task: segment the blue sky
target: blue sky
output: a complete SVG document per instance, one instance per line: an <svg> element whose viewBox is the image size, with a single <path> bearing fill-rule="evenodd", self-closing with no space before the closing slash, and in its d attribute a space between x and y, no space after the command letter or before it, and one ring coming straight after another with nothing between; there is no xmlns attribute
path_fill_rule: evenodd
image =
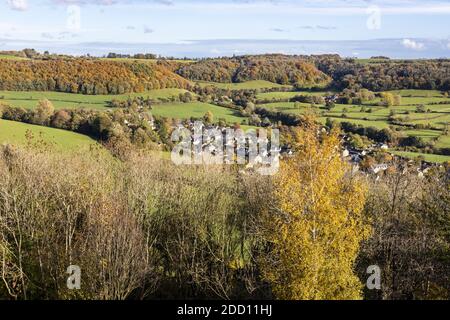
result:
<svg viewBox="0 0 450 320"><path fill-rule="evenodd" d="M402 57L450 57L450 1L386 0L211 0L0 0L0 50L13 49L28 46L59 52L81 54L85 53L102 54L112 51L128 52L140 52L150 49L162 54L208 56L248 53L261 53L266 51L292 53L316 53L333 52L353 56L366 56L386 52L386 55Z"/></svg>

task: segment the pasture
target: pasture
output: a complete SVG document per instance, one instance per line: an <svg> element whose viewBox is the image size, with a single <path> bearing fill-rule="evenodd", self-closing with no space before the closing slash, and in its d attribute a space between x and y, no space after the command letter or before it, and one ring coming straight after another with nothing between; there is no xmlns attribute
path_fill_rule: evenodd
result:
<svg viewBox="0 0 450 320"><path fill-rule="evenodd" d="M450 148L450 135L441 135L438 140L437 139L436 146L439 148Z"/></svg>
<svg viewBox="0 0 450 320"><path fill-rule="evenodd" d="M206 103L196 102L189 103L173 103L154 105L152 111L151 111L153 115L177 119L189 119L192 117L198 119L202 118L209 110L214 116L214 121L216 122L220 119L224 119L228 124L232 124L237 123L241 124L246 118L238 114L235 110L214 105Z"/></svg>
<svg viewBox="0 0 450 320"><path fill-rule="evenodd" d="M412 129L414 130L408 130L402 131L408 136L414 136L422 138L425 141L429 141L433 139L436 139L441 136L441 131L435 130L425 130L427 129L422 130L418 130Z"/></svg>
<svg viewBox="0 0 450 320"><path fill-rule="evenodd" d="M315 107L312 107L311 104L305 103L283 102L273 102L275 103L270 103L258 105L258 107L260 107L276 112L280 112L296 114L303 114L306 112L313 110L319 111L319 106Z"/></svg>
<svg viewBox="0 0 450 320"><path fill-rule="evenodd" d="M9 60L28 60L28 58L21 57L10 55L0 54L0 59Z"/></svg>
<svg viewBox="0 0 450 320"><path fill-rule="evenodd" d="M410 136L420 136L426 141L439 137L443 132L442 130L450 123L450 99L439 91L433 90L398 90L391 93L402 95L401 105L397 106L387 107L379 106L380 98L364 103L364 105L351 105L337 104L330 110L326 110L324 105L318 105L311 108L310 104L303 103L277 102L257 105L273 111L283 112L295 114L302 114L311 109L318 113L320 121L325 123L326 117L338 122L349 122L367 127L369 126L381 129L389 127L389 118L392 114L399 121L405 124L404 133ZM260 98L277 99L291 98L299 93L304 94L326 94L318 92L314 93L308 92L275 92L273 93L263 93L258 95ZM450 147L450 139L439 139L436 146L441 148ZM424 105L425 112L417 112L418 105ZM412 130L406 126L420 125L418 129Z"/></svg>
<svg viewBox="0 0 450 320"><path fill-rule="evenodd" d="M4 120L0 119L0 144L10 144L22 146L26 145L29 143L42 143L47 144L59 151L68 152L76 152L82 150L89 150L90 146L99 145L96 141L87 136L69 131L17 122Z"/></svg>
<svg viewBox="0 0 450 320"><path fill-rule="evenodd" d="M275 88L293 88L289 85L282 85L263 80L255 80L239 83L226 83L208 82L204 82L200 81L196 83L203 87L211 86L216 87L221 89L236 90L268 89Z"/></svg>
<svg viewBox="0 0 450 320"><path fill-rule="evenodd" d="M260 100L275 100L286 99L290 99L296 96L302 95L311 96L324 96L328 94L330 92L322 91L288 91L284 92L271 92L261 93L257 94L257 99Z"/></svg>
<svg viewBox="0 0 450 320"><path fill-rule="evenodd" d="M410 159L416 159L420 157L424 159L429 162L442 163L450 161L450 156L438 155L412 152L398 151L390 151L394 154Z"/></svg>
<svg viewBox="0 0 450 320"><path fill-rule="evenodd" d="M87 95L57 92L42 92L32 91L28 92L22 91L0 91L0 103L8 104L12 106L30 109L34 108L40 99L47 99L51 101L56 109L64 109L85 108L97 110L103 110L107 109L107 102L114 99L119 100L126 100L129 98L140 97L149 98L153 100L169 100L173 98L177 98L180 94L187 92L187 90L181 89L174 89L164 89L152 90L141 93L134 93L118 95Z"/></svg>

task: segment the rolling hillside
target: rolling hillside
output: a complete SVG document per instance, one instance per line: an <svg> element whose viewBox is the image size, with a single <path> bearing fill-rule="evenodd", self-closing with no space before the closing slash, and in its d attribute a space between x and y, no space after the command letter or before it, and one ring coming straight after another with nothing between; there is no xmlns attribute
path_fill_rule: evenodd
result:
<svg viewBox="0 0 450 320"><path fill-rule="evenodd" d="M101 110L107 109L107 103L112 100L126 100L129 98L140 97L149 98L156 101L164 101L179 97L179 95L187 92L187 90L174 88L164 89L151 90L140 93L133 93L117 95L86 95L60 92L40 91L0 91L0 103L7 104L15 107L32 108L36 107L40 99L47 99L51 101L56 109L62 109L83 108Z"/></svg>
<svg viewBox="0 0 450 320"><path fill-rule="evenodd" d="M72 93L95 94L119 94L135 92L142 92L147 90L169 88L187 88L191 85L189 81L172 72L171 70L160 64L116 62L91 59L78 59L38 60L29 60L0 59L0 90L19 91L54 91Z"/></svg>
<svg viewBox="0 0 450 320"><path fill-rule="evenodd" d="M82 150L88 151L92 145L99 145L96 141L87 136L69 131L52 128L5 120L0 119L0 144L25 145L31 143L43 143L47 144L56 150L66 152L74 152Z"/></svg>
<svg viewBox="0 0 450 320"><path fill-rule="evenodd" d="M263 80L284 85L295 85L303 87L324 86L332 80L326 75L320 71L312 64L301 58L295 56L275 55L262 55L260 56L246 56L223 59L209 59L198 62L194 64L184 65L178 70L178 74L193 81L201 81L227 83L239 83L254 80Z"/></svg>

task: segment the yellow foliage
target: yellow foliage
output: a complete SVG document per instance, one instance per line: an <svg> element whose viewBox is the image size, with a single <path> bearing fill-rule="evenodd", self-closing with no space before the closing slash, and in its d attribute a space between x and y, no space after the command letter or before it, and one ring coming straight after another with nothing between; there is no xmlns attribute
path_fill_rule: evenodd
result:
<svg viewBox="0 0 450 320"><path fill-rule="evenodd" d="M296 156L282 163L280 171L276 178L276 196L278 203L278 211L268 216L266 222L267 236L272 244L272 256L261 261L264 278L270 282L276 298L285 300L360 299L362 286L359 280L353 271L361 240L369 235L369 228L364 225L361 213L364 205L367 189L363 182L349 174L349 165L341 159L339 134L337 130L330 133L321 132L319 127L310 119L306 118L305 128L299 129L296 134L297 147Z"/></svg>

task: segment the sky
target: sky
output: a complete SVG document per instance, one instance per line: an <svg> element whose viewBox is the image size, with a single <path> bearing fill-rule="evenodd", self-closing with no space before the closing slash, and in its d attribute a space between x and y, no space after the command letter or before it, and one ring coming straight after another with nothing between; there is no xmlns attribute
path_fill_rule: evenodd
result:
<svg viewBox="0 0 450 320"><path fill-rule="evenodd" d="M375 55L385 55L395 58L439 58L450 57L450 0L300 0L0 0L0 50L20 49L27 47L59 53L104 55L109 52L127 53L150 52L164 55L200 57L255 53L316 54L321 53L338 53L345 56L368 57Z"/></svg>

